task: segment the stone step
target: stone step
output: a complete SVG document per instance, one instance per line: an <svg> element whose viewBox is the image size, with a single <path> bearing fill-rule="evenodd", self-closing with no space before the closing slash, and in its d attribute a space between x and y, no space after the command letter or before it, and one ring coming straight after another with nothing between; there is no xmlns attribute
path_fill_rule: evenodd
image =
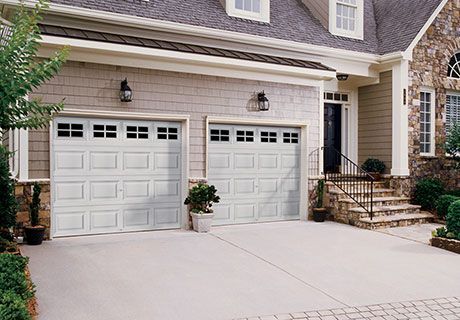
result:
<svg viewBox="0 0 460 320"><path fill-rule="evenodd" d="M385 182L381 181L374 181L373 185L375 189L376 188L384 188L387 186ZM327 180L326 185L329 188L337 188L337 186L332 182ZM346 183L348 185L357 185L357 186L362 184L362 182L351 181ZM370 185L370 183L366 183L366 185Z"/></svg>
<svg viewBox="0 0 460 320"><path fill-rule="evenodd" d="M406 197L398 197L394 196L378 197L374 196L372 200L374 207L380 207L397 205L404 204L409 204L410 198ZM338 200L339 204L341 210L347 210L353 208L359 207L359 204L357 203L352 199L348 197L346 198L340 199Z"/></svg>
<svg viewBox="0 0 460 320"><path fill-rule="evenodd" d="M381 217L398 215L403 214L416 214L420 212L421 206L417 205L405 204L397 204L399 205L381 206L377 206L373 207L373 214L374 218ZM360 207L355 207L348 210L349 215L351 216L353 220L357 220L365 218L369 218L369 214L364 208Z"/></svg>
<svg viewBox="0 0 460 320"><path fill-rule="evenodd" d="M384 188L378 188L373 190L373 193L374 197L387 197L394 196L395 192L395 190L394 189ZM349 196L343 191L339 189L336 189L332 190L327 191L332 195L336 195L340 199L349 199ZM353 192L352 195L370 194L370 190L361 190L358 192Z"/></svg>
<svg viewBox="0 0 460 320"><path fill-rule="evenodd" d="M366 229L377 229L397 227L408 226L418 224L431 223L435 219L434 215L428 212L421 212L417 213L398 214L387 216L383 216L375 217L371 220L370 218L362 218L354 222L355 226Z"/></svg>

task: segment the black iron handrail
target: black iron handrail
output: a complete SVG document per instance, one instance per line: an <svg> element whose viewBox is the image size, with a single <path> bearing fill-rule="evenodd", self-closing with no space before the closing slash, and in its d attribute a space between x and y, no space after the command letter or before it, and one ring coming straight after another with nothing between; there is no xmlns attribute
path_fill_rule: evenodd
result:
<svg viewBox="0 0 460 320"><path fill-rule="evenodd" d="M331 147L323 147L325 165L323 174L324 174L326 181L330 181L341 190L368 213L372 221L373 218L373 209L374 177L364 170L358 165L351 160L336 149Z"/></svg>

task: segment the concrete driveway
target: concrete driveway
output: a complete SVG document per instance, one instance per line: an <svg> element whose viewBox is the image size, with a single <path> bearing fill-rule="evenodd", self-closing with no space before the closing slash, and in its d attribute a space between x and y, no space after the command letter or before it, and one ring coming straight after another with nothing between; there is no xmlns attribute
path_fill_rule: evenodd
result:
<svg viewBox="0 0 460 320"><path fill-rule="evenodd" d="M41 320L159 319L164 320L204 319L215 320L313 310L338 308L392 302L460 296L460 256L419 243L384 234L333 223L280 222L274 223L213 228L212 235L181 231L172 231L57 239L38 247L23 246L23 253L30 257L30 267L33 279L36 284Z"/></svg>

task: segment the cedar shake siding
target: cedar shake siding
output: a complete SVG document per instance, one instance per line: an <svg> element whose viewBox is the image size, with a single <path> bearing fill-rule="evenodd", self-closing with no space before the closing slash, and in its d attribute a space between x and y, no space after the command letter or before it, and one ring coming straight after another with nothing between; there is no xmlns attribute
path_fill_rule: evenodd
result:
<svg viewBox="0 0 460 320"><path fill-rule="evenodd" d="M385 164L388 172L392 166L392 72L388 71L380 74L380 84L367 86L359 88L358 132L358 153L359 163L362 164L369 157L381 159Z"/></svg>
<svg viewBox="0 0 460 320"><path fill-rule="evenodd" d="M236 118L273 119L300 121L309 121L310 125L308 146L310 152L319 147L319 89L315 87L246 80L153 70L87 63L68 62L57 76L48 83L40 87L34 95L43 97L43 102L56 102L65 97L65 108L88 110L190 115L190 177L204 177L205 171L206 116L215 116ZM49 130L30 131L30 178L49 178ZM253 111L251 103L255 93L263 90L264 89L271 104L270 112ZM126 76L135 95L132 103L121 103L118 96L120 83Z"/></svg>

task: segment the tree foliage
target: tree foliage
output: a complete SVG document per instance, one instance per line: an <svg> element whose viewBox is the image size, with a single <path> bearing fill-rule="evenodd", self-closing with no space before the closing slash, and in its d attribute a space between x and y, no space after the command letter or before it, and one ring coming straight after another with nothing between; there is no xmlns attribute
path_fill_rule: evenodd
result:
<svg viewBox="0 0 460 320"><path fill-rule="evenodd" d="M0 229L4 230L15 226L16 222L16 213L18 208L18 204L15 195L15 183L10 175L9 160L9 153L4 146L0 146L0 195L1 193L0 202Z"/></svg>
<svg viewBox="0 0 460 320"><path fill-rule="evenodd" d="M460 160L460 123L456 123L455 125L451 127L447 136L446 143L446 149L447 153L451 155L457 159L458 160Z"/></svg>
<svg viewBox="0 0 460 320"><path fill-rule="evenodd" d="M41 35L38 24L42 19L41 14L48 6L48 0L39 0L33 9L27 9L23 2L15 14L11 26L0 24L0 34L4 35L0 41L0 127L2 131L19 128L28 129L34 129L46 126L51 119L53 113L63 109L63 101L53 104L45 104L38 98L28 99L27 95L51 78L58 72L65 61L68 54L68 48L64 48L57 52L50 59L38 59L37 54L40 44Z"/></svg>

